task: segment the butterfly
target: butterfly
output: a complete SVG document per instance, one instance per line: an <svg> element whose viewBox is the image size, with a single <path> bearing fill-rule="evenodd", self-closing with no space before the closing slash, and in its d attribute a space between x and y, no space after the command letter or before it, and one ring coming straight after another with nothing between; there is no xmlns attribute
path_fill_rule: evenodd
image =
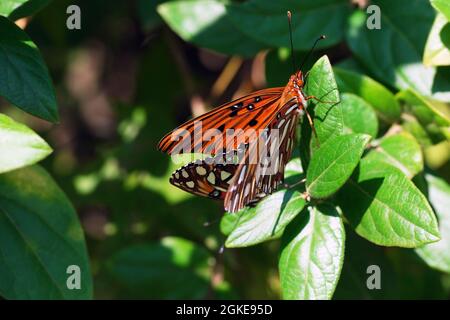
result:
<svg viewBox="0 0 450 320"><path fill-rule="evenodd" d="M163 137L158 145L158 149L171 155L182 153L199 153L212 155L205 159L192 162L174 172L170 179L170 183L190 193L224 201L224 209L229 212L236 212L275 191L284 182L284 169L291 156L294 145L296 127L301 115L306 114L315 134L312 120L306 109L308 100L316 97L305 95L303 90L305 83L304 75L300 69L291 76L286 86L260 90L220 106L204 114L181 125ZM290 13L288 15L290 23Z"/></svg>
<svg viewBox="0 0 450 320"><path fill-rule="evenodd" d="M216 150L218 145L227 145L231 151L225 151L217 153L212 157L190 163L172 174L170 182L183 190L197 195L224 200L225 211L236 212L248 204L273 192L283 183L285 167L290 158L294 146L295 132L299 118L305 113L308 98L303 92L304 80L302 72L298 70L290 79L286 87L271 88L258 91L218 107L209 112L187 122L178 127L163 137L158 146L160 150L169 154L198 152L208 154ZM268 168L261 165L261 154L256 151L259 144L270 145L278 150L276 158L272 159L272 169L270 173L263 171ZM257 133L252 142L248 140L248 135L235 135L232 139L225 132L237 129L243 132L253 130ZM240 154L239 160L234 163L217 161L218 158L230 158L230 154ZM207 132L210 128L219 133L219 139L208 139ZM278 137L276 141L271 138L275 128L278 133ZM204 130L195 130L195 124L200 122Z"/></svg>

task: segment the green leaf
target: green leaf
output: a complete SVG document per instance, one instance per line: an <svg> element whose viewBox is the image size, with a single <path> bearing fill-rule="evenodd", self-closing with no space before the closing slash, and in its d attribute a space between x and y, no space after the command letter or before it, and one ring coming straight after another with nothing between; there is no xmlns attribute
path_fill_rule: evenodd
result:
<svg viewBox="0 0 450 320"><path fill-rule="evenodd" d="M443 292L441 281L442 275L426 266L415 254L413 250L398 248L386 248L375 245L356 235L351 229L346 227L345 259L340 279L332 299L354 299L358 300L383 299L445 299L447 295ZM380 290L369 286L377 283L378 278Z"/></svg>
<svg viewBox="0 0 450 320"><path fill-rule="evenodd" d="M355 95L346 93L341 95L341 102L339 106L342 109L344 121L344 133L364 133L369 135L374 138L377 136L378 128L378 121L375 112L371 106L364 100Z"/></svg>
<svg viewBox="0 0 450 320"><path fill-rule="evenodd" d="M314 153L310 162L306 177L306 182L307 192L314 198L324 198L329 196L336 192L346 181L351 175L359 161L366 145L370 138L368 135L360 134L348 134L331 139Z"/></svg>
<svg viewBox="0 0 450 320"><path fill-rule="evenodd" d="M191 42L199 46L204 47L226 54L234 54L246 56L252 56L265 47L265 46L254 40L244 35L238 28L234 27L227 13L226 7L222 2L214 0L179 0L164 3L158 6L158 12L169 26L182 38L186 41Z"/></svg>
<svg viewBox="0 0 450 320"><path fill-rule="evenodd" d="M432 131L434 130L430 125L436 125L440 127L446 127L450 126L450 111L447 105L438 101L425 97L412 90L406 90L399 92L396 96L397 99L406 103L412 108L412 112L423 125L427 126L427 129Z"/></svg>
<svg viewBox="0 0 450 320"><path fill-rule="evenodd" d="M113 255L108 262L109 271L124 289L126 293L124 297L163 299L197 299L204 298L208 292L209 284L208 280L211 276L211 270L208 263L211 257L205 249L188 240L174 237L167 237L156 243L148 243L133 245L125 248Z"/></svg>
<svg viewBox="0 0 450 320"><path fill-rule="evenodd" d="M414 137L406 133L402 133L385 137L380 141L379 145L369 152L367 159L386 163L396 167L399 169L410 179L423 170L423 157L420 146L417 142Z"/></svg>
<svg viewBox="0 0 450 320"><path fill-rule="evenodd" d="M441 39L441 31L447 24L447 20L444 15L438 14L436 17L431 30L428 37L424 51L423 58L423 62L425 66L437 66L450 65L450 51L445 45Z"/></svg>
<svg viewBox="0 0 450 320"><path fill-rule="evenodd" d="M439 220L439 227L441 236L441 240L416 249L417 254L431 267L444 272L450 273L450 210L449 212L450 204L450 185L442 179L426 173L425 177L428 184L428 192L429 200L435 211Z"/></svg>
<svg viewBox="0 0 450 320"><path fill-rule="evenodd" d="M254 245L272 239L280 237L288 223L302 210L305 205L305 201L301 193L291 189L287 190L282 190L266 197L258 203L255 208L246 208L237 213L228 213L222 219L229 220L228 225L229 227L233 221L235 224L224 245L229 248L236 247L244 247ZM238 216L237 220L234 216Z"/></svg>
<svg viewBox="0 0 450 320"><path fill-rule="evenodd" d="M442 28L440 31L439 35L440 39L444 46L446 46L449 51L450 49L450 22L447 22Z"/></svg>
<svg viewBox="0 0 450 320"><path fill-rule="evenodd" d="M289 31L287 27L287 22L286 13L288 9L292 11L292 27L293 41L297 50L309 50L319 35L326 34L327 39L318 44L319 48L329 47L340 42L343 38L347 18L350 12L350 8L346 0L306 0L293 2L289 0L274 1L270 0L252 0L242 3L228 6L227 10L229 13L230 19L238 29L249 37L253 38L272 47L287 47L289 44Z"/></svg>
<svg viewBox="0 0 450 320"><path fill-rule="evenodd" d="M69 201L45 170L38 166L33 166L0 175L0 295L7 299L92 299L92 282L84 236L75 211ZM81 290L70 290L67 286L67 281L70 275L66 272L68 267L74 265L79 266Z"/></svg>
<svg viewBox="0 0 450 320"><path fill-rule="evenodd" d="M450 110L447 104L441 102L433 99L427 98L411 90L400 91L396 96L396 98L406 104L407 109L414 115L426 131L433 142L436 143L450 139Z"/></svg>
<svg viewBox="0 0 450 320"><path fill-rule="evenodd" d="M339 106L339 94L331 66L330 62L327 56L324 56L318 60L311 69L308 76L305 91L308 96L314 96L324 102L319 102L314 99L309 99L308 104L316 104L313 106L309 106L308 110L314 109L314 123L320 144L324 144L329 139L342 134L344 129L344 122L342 109ZM315 137L311 141L313 148L317 148L317 143Z"/></svg>
<svg viewBox="0 0 450 320"><path fill-rule="evenodd" d="M396 294L397 284L398 278L392 265L386 256L385 248L375 245L361 238L346 224L345 232L346 236L345 247L345 258L340 278L333 297L335 299L355 299L362 300L398 298ZM381 275L379 279L381 290L370 290L367 285L368 282L373 283L368 279L374 272L368 273L369 266L379 267Z"/></svg>
<svg viewBox="0 0 450 320"><path fill-rule="evenodd" d="M281 249L281 254L279 262L279 270L283 299L331 299L340 276L344 257L345 232L342 220L335 208L323 205L318 207L311 207L296 218L288 227L283 235Z"/></svg>
<svg viewBox="0 0 450 320"><path fill-rule="evenodd" d="M36 13L42 9L49 4L53 0L3 0L0 4L0 15L7 16L14 21L24 17L30 16Z"/></svg>
<svg viewBox="0 0 450 320"><path fill-rule="evenodd" d="M423 170L423 155L419 145L414 137L406 133L402 133L385 137L380 142L380 144L367 154L367 159L386 163L398 168L410 179Z"/></svg>
<svg viewBox="0 0 450 320"><path fill-rule="evenodd" d="M430 0L431 3L434 8L440 12L446 17L449 22L450 20L450 3L446 0Z"/></svg>
<svg viewBox="0 0 450 320"><path fill-rule="evenodd" d="M404 114L404 120L402 124L402 127L408 132L415 137L415 138L421 146L422 147L427 147L432 145L432 141L431 138L428 134L424 127L419 123L415 117L407 114Z"/></svg>
<svg viewBox="0 0 450 320"><path fill-rule="evenodd" d="M415 185L396 168L379 162L363 159L354 174L346 185L339 193L339 202L345 216L359 235L376 244L385 246L414 247L439 240L439 232L436 218L424 195L419 191Z"/></svg>
<svg viewBox="0 0 450 320"><path fill-rule="evenodd" d="M366 13L362 11L355 11L349 21L349 26L347 38L350 49L366 68L379 80L399 89L411 88L424 95L433 96L438 99L445 101L450 100L450 78L445 73L449 70L426 67L422 64L423 49L434 19L435 13L428 1L418 0L373 0L370 4L379 6L381 11L381 29L369 30L366 25L367 17Z"/></svg>
<svg viewBox="0 0 450 320"><path fill-rule="evenodd" d="M58 119L57 106L54 92L49 74L44 62L36 46L21 29L8 19L0 16L0 95L16 106L33 115L55 123Z"/></svg>
<svg viewBox="0 0 450 320"><path fill-rule="evenodd" d="M347 92L356 94L368 102L376 111L380 118L387 122L394 122L399 119L401 112L400 106L392 93L386 88L378 82L365 75L335 67L333 67L334 73L340 92Z"/></svg>
<svg viewBox="0 0 450 320"><path fill-rule="evenodd" d="M41 160L50 154L52 150L46 142L28 127L13 120L5 115L0 114L0 173L10 171L25 166L33 164Z"/></svg>

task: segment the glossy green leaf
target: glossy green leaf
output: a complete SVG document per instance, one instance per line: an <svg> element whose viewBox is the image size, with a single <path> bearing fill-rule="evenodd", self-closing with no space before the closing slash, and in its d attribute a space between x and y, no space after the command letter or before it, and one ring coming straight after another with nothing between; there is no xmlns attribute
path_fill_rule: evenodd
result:
<svg viewBox="0 0 450 320"><path fill-rule="evenodd" d="M331 299L340 276L344 257L345 232L342 220L335 208L323 205L318 207L311 207L303 212L288 226L282 238L281 253L279 263L279 270L283 299L299 299L304 300Z"/></svg>
<svg viewBox="0 0 450 320"><path fill-rule="evenodd" d="M87 252L83 232L75 211L69 201L45 170L37 166L32 166L0 175L0 295L7 299L88 299L92 297L92 282ZM73 272L67 273L69 266L78 266L80 271L80 280L81 290L70 290L67 285L70 276Z"/></svg>
<svg viewBox="0 0 450 320"><path fill-rule="evenodd" d="M53 0L2 0L0 4L0 15L7 16L13 21L25 17L35 14L49 4Z"/></svg>
<svg viewBox="0 0 450 320"><path fill-rule="evenodd" d="M440 12L446 17L449 22L450 20L450 3L446 0L430 0L431 3L434 8Z"/></svg>
<svg viewBox="0 0 450 320"><path fill-rule="evenodd" d="M300 181L304 180L305 176L303 172L302 163L300 157L294 155L294 156L288 163L285 168L284 177L285 180L284 183L290 185L296 185L300 188L304 186L304 183L300 183Z"/></svg>
<svg viewBox="0 0 450 320"><path fill-rule="evenodd" d="M268 240L280 237L287 224L302 210L305 205L305 201L301 193L290 189L279 191L265 198L259 202L255 208L245 208L237 213L228 213L222 219L229 219L235 222L235 225L227 238L225 245L227 247L242 247L254 245ZM231 226L230 221L227 226ZM238 216L237 220L234 216Z"/></svg>
<svg viewBox="0 0 450 320"><path fill-rule="evenodd" d="M137 244L125 248L116 253L108 262L108 266L111 273L128 295L137 298L193 299L204 298L208 291L211 272L208 261L211 257L206 250L192 242L181 238L167 237L156 243Z"/></svg>
<svg viewBox="0 0 450 320"><path fill-rule="evenodd" d="M367 156L368 159L387 163L398 168L410 179L411 179L418 173L422 171L424 165L422 152L420 146L414 137L406 133L402 133L385 137L380 142Z"/></svg>
<svg viewBox="0 0 450 320"><path fill-rule="evenodd" d="M318 44L318 48L328 47L338 43L343 39L346 22L346 19L351 11L346 0L306 0L293 2L289 0L274 1L270 0L251 0L240 4L229 5L227 9L234 26L249 37L253 38L272 47L285 47L289 46L289 34L286 15L287 10L291 10L292 14L293 41L297 50L309 50L316 39L322 34L326 34L327 39Z"/></svg>
<svg viewBox="0 0 450 320"><path fill-rule="evenodd" d="M438 14L436 17L431 30L428 37L424 51L423 60L424 65L429 66L439 66L450 65L450 51L445 45L441 39L441 31L448 22L444 15Z"/></svg>
<svg viewBox="0 0 450 320"><path fill-rule="evenodd" d="M439 240L439 232L436 218L426 198L409 179L394 167L375 161L363 159L354 174L346 185L339 193L339 203L345 216L359 235L376 244L386 246L415 247Z"/></svg>
<svg viewBox="0 0 450 320"><path fill-rule="evenodd" d="M344 123L343 112L339 105L339 93L328 56L322 56L314 65L311 69L307 78L307 83L305 87L305 91L308 96L314 96L323 102L312 99L308 100L308 110L314 109L314 123L320 144L326 143L328 139L342 134L344 129ZM311 144L313 148L317 148L317 143L315 138L313 137Z"/></svg>
<svg viewBox="0 0 450 320"><path fill-rule="evenodd" d="M414 116L408 115L404 115L402 126L407 132L414 136L414 137L421 146L422 147L426 147L431 146L433 142L432 142L431 138L425 129L417 120Z"/></svg>
<svg viewBox="0 0 450 320"><path fill-rule="evenodd" d="M6 115L0 114L0 173L13 170L25 166L33 164L41 160L51 153L53 151L46 142L28 127L13 120Z"/></svg>
<svg viewBox="0 0 450 320"><path fill-rule="evenodd" d="M333 69L340 92L346 92L353 93L359 96L369 103L376 111L379 117L385 121L389 122L393 122L399 119L401 112L400 106L392 93L385 87L376 81L365 75L351 71L336 67L333 68Z"/></svg>
<svg viewBox="0 0 450 320"><path fill-rule="evenodd" d="M425 177L428 184L428 198L436 213L439 221L439 228L441 236L441 240L416 249L416 251L421 258L431 267L444 272L450 273L450 194L450 185L441 178L428 174Z"/></svg>
<svg viewBox="0 0 450 320"><path fill-rule="evenodd" d="M4 97L11 103L31 114L46 120L54 122L58 120L57 106L54 92L51 80L46 66L36 46L21 29L8 19L0 16L0 96Z"/></svg>
<svg viewBox="0 0 450 320"><path fill-rule="evenodd" d="M324 198L329 196L336 192L346 181L351 175L359 161L366 145L370 138L368 135L360 134L350 134L346 135L340 136L331 139L315 152L312 157L309 166L306 177L306 182L307 192L314 198Z"/></svg>
<svg viewBox="0 0 450 320"><path fill-rule="evenodd" d="M440 127L446 127L450 126L450 111L447 105L441 102L427 98L421 95L414 91L410 90L406 90L399 92L396 96L397 99L406 103L410 106L412 112L420 122L429 127L426 129L433 130L429 125L436 125Z"/></svg>
<svg viewBox="0 0 450 320"><path fill-rule="evenodd" d="M236 54L246 56L252 56L265 47L255 40L246 36L237 28L233 26L224 3L216 0L178 0L164 3L158 6L158 12L169 26L182 38L186 41L191 42L199 46L211 49L226 54Z"/></svg>
<svg viewBox="0 0 450 320"><path fill-rule="evenodd" d="M350 25L347 36L349 46L353 53L378 80L400 89L411 88L424 95L433 96L438 99L445 101L450 100L450 80L447 69L440 69L425 67L422 63L422 57L427 37L435 16L435 12L428 1L418 0L373 0L370 4L379 6L381 11L381 28L373 30L366 27L367 15L364 11L356 11L349 21Z"/></svg>
<svg viewBox="0 0 450 320"><path fill-rule="evenodd" d="M359 97L353 94L346 93L341 95L341 102L339 107L342 108L344 123L344 133L364 133L369 135L374 138L377 136L378 128L378 122L376 114L373 108L366 101Z"/></svg>
<svg viewBox="0 0 450 320"><path fill-rule="evenodd" d="M403 102L408 110L416 117L431 139L433 143L437 143L446 140L450 139L450 110L447 104L441 102L434 99L427 98L411 90L406 90L398 93L396 96L398 100Z"/></svg>

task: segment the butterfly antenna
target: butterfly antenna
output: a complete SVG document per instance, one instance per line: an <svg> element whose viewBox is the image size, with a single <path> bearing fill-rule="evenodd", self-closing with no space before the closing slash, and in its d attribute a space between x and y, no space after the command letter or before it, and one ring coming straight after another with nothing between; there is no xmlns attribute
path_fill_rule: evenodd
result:
<svg viewBox="0 0 450 320"><path fill-rule="evenodd" d="M292 61L293 69L293 73L295 73L297 71L295 63L294 50L293 42L292 31L291 18L292 16L290 11L287 11L287 15L289 28L290 41L291 51Z"/></svg>
<svg viewBox="0 0 450 320"><path fill-rule="evenodd" d="M304 64L308 59L311 54L314 50L317 44L320 40L326 39L326 37L325 35L321 35L320 37L316 39L311 49L308 53L303 60L302 65L301 63L300 70L301 70L304 65Z"/></svg>

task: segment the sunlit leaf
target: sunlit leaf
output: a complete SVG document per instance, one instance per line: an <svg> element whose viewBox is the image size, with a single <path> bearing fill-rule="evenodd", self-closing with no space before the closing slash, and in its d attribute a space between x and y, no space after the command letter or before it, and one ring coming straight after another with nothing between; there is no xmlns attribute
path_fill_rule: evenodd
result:
<svg viewBox="0 0 450 320"><path fill-rule="evenodd" d="M336 192L346 181L350 176L357 165L363 152L365 146L370 138L368 135L360 134L350 134L332 138L314 153L310 162L306 177L306 182L307 192L314 198L324 198L329 196Z"/></svg>
<svg viewBox="0 0 450 320"><path fill-rule="evenodd" d="M243 247L253 245L261 242L280 237L287 224L302 210L305 205L305 201L301 193L290 189L279 191L265 198L254 208L247 207L236 213L228 213L221 220L229 220L221 223L223 230L229 234L225 243L226 247Z"/></svg>
<svg viewBox="0 0 450 320"><path fill-rule="evenodd" d="M279 268L283 299L330 299L338 282L344 258L345 230L341 219L335 208L327 206L318 206L305 210L288 226L282 239L281 253L279 263Z"/></svg>
<svg viewBox="0 0 450 320"><path fill-rule="evenodd" d="M363 159L354 175L339 193L339 203L344 215L359 235L376 244L385 246L416 247L427 243L434 242L440 239L437 221L433 211L425 197L410 180L394 167L375 161Z"/></svg>
<svg viewBox="0 0 450 320"><path fill-rule="evenodd" d="M416 249L416 251L425 262L432 267L445 272L450 273L450 194L450 186L442 179L432 175L428 174L425 175L428 185L428 193L430 202L436 212L439 222L439 228L441 236L441 240Z"/></svg>
<svg viewBox="0 0 450 320"><path fill-rule="evenodd" d="M46 142L28 127L13 120L6 115L0 114L0 173L13 170L25 166L33 164L41 160L51 153L53 151Z"/></svg>

